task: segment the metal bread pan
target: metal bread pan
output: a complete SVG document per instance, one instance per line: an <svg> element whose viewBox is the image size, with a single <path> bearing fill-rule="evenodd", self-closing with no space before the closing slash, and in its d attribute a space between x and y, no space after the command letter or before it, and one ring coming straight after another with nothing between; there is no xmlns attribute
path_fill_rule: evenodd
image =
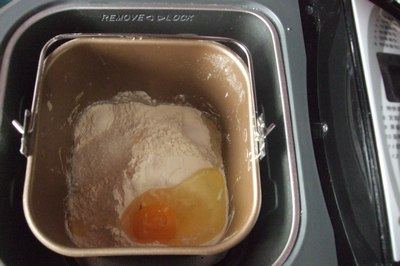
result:
<svg viewBox="0 0 400 266"><path fill-rule="evenodd" d="M190 37L115 35L73 35L59 35L45 45L40 58L35 92L27 131L24 136L24 149L28 158L24 195L24 211L29 226L37 238L49 248L64 255L75 256L188 254L207 255L223 252L234 246L248 234L257 220L261 202L260 191L258 156L263 145L263 129L257 126L258 121L263 126L262 116L257 120L253 87L250 56L247 52L248 65L234 52L226 46L218 42L218 38ZM92 103L110 99L119 92L143 90L153 98L163 102L183 94L189 104L205 112L215 112L220 119L223 137L222 152L229 196L230 224L222 241L214 245L182 247L158 246L145 246L121 247L105 246L86 248L77 247L68 236L65 224L65 202L68 192L68 161L73 145L73 131L77 115ZM236 42L225 39L220 40L235 46ZM114 199L110 193L110 200Z"/></svg>

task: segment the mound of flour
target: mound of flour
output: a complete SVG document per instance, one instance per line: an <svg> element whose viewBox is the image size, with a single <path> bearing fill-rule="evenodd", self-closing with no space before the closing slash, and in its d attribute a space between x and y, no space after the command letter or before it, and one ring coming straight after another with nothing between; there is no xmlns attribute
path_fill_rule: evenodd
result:
<svg viewBox="0 0 400 266"><path fill-rule="evenodd" d="M67 203L67 227L74 242L80 247L111 246L119 246L130 245L129 241L118 228L118 220L123 211L134 198L151 188L170 187L178 184L200 169L208 167L221 167L221 152L218 146L218 131L200 111L191 107L168 104L155 105L153 100L146 94L142 92L118 94L112 101L96 103L86 108L80 116L75 126L74 135L74 146L71 159L70 188Z"/></svg>

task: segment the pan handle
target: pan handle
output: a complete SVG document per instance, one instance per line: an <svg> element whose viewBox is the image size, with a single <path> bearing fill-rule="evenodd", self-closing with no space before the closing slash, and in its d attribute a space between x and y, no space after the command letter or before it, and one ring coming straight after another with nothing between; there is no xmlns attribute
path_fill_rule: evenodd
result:
<svg viewBox="0 0 400 266"><path fill-rule="evenodd" d="M20 124L17 120L13 120L12 123L12 124L17 131L22 135L21 140L20 153L26 157L30 156L29 155L28 144L28 139L29 133L28 131L29 119L31 115L31 113L30 111L26 109L24 113L24 118L23 125Z"/></svg>
<svg viewBox="0 0 400 266"><path fill-rule="evenodd" d="M266 153L266 139L276 126L274 123L270 123L267 127L265 121L264 112L262 109L261 114L257 115L256 121L255 136L255 140L257 144L257 154L256 159L257 157L260 161L261 160L265 157Z"/></svg>

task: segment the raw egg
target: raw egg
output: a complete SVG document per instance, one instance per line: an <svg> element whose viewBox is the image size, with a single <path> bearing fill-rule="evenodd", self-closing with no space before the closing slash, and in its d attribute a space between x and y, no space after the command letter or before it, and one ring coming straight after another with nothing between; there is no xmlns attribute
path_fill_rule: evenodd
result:
<svg viewBox="0 0 400 266"><path fill-rule="evenodd" d="M121 216L121 228L134 242L145 243L157 243L178 246L182 246L201 245L211 241L215 241L217 237L222 235L227 223L228 209L228 199L225 178L218 169L212 168L207 168L198 171L190 177L174 187L148 190L133 200Z"/></svg>

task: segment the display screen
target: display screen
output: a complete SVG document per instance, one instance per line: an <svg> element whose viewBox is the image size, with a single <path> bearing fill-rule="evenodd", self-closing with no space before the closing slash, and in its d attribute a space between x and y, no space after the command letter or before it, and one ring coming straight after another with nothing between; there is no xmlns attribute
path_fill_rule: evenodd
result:
<svg viewBox="0 0 400 266"><path fill-rule="evenodd" d="M385 89L387 99L391 102L400 102L400 55L391 54L383 53L378 53L377 55L379 63L383 78Z"/></svg>

